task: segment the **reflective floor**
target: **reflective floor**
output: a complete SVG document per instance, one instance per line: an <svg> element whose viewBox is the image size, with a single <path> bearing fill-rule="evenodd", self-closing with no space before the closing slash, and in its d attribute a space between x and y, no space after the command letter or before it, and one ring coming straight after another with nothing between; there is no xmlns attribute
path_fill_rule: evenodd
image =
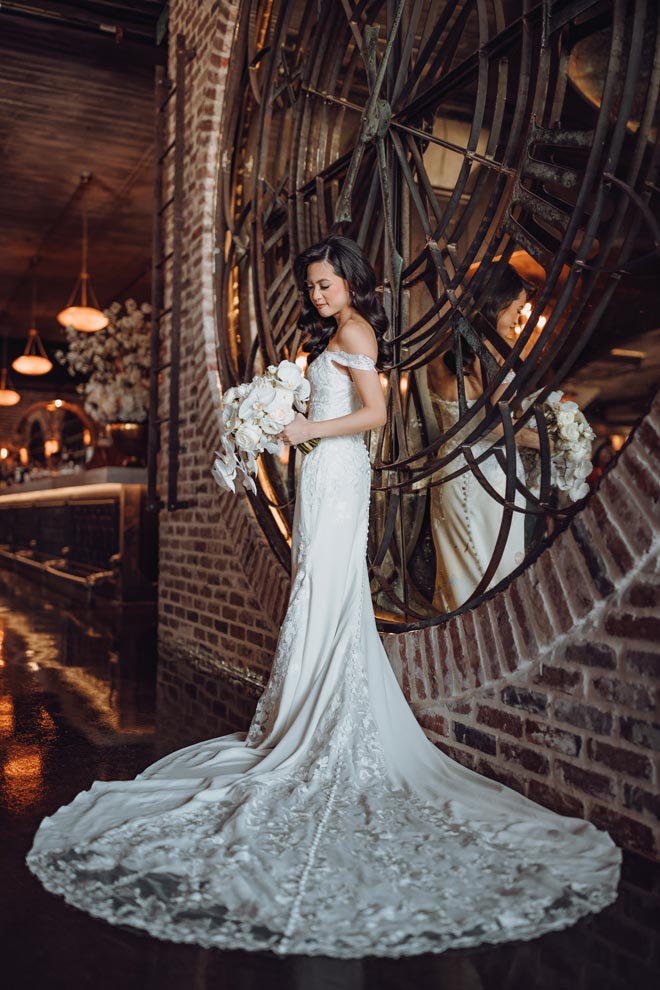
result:
<svg viewBox="0 0 660 990"><path fill-rule="evenodd" d="M98 779L131 778L156 758L153 629L149 616L132 613L106 617L52 601L46 602L36 589L0 571L0 970L2 986L10 990L109 990L120 984L126 990L335 990L396 990L409 987L420 990L645 990L660 984L660 867L634 856L626 857L619 899L611 908L565 931L528 943L400 960L365 959L348 961L303 957L280 959L267 954L226 953L164 942L93 919L46 892L23 864L38 822Z"/></svg>

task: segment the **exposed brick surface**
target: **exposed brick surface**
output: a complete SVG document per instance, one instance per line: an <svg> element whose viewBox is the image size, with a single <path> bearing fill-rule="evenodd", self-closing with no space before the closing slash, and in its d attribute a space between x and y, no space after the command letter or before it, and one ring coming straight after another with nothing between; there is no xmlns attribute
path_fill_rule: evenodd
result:
<svg viewBox="0 0 660 990"><path fill-rule="evenodd" d="M611 646L590 642L569 643L564 652L565 661L595 667L600 667L613 670L616 666L616 655Z"/></svg>
<svg viewBox="0 0 660 990"><path fill-rule="evenodd" d="M519 738L522 736L523 728L522 720L519 716L504 710L483 705L478 705L477 718L478 723L497 729L505 733Z"/></svg>
<svg viewBox="0 0 660 990"><path fill-rule="evenodd" d="M525 719L525 737L528 741L546 749L572 756L578 756L582 747L582 736L561 729L549 724L529 719Z"/></svg>
<svg viewBox="0 0 660 990"><path fill-rule="evenodd" d="M613 724L613 716L600 708L562 699L557 699L554 704L554 714L560 721L569 723L576 726L591 730L597 733L607 734L611 732Z"/></svg>
<svg viewBox="0 0 660 990"><path fill-rule="evenodd" d="M609 615L605 623L605 631L610 635L619 637L625 640L635 639L648 641L654 643L660 642L660 617L635 615L622 612L616 612Z"/></svg>
<svg viewBox="0 0 660 990"><path fill-rule="evenodd" d="M578 671L544 664L536 675L532 678L533 683L555 688L565 693L572 693L573 689L582 682L582 674Z"/></svg>
<svg viewBox="0 0 660 990"><path fill-rule="evenodd" d="M621 734L623 738L638 745L660 751L660 724L651 723L630 717L623 717L621 720Z"/></svg>
<svg viewBox="0 0 660 990"><path fill-rule="evenodd" d="M528 712L538 713L546 711L548 704L547 696L537 691L512 686L508 686L502 689L501 694L502 701L506 704Z"/></svg>
<svg viewBox="0 0 660 990"><path fill-rule="evenodd" d="M624 668L634 675L637 674L656 678L660 678L660 644L658 644L659 651L655 653L635 650L626 650L623 655L623 662Z"/></svg>
<svg viewBox="0 0 660 990"><path fill-rule="evenodd" d="M607 566L604 559L586 527L578 516L571 528L577 550L582 556L586 569L592 580L594 586L602 597L606 597L614 591L614 584L610 578ZM626 553L625 548L619 536L615 535L614 540L620 547L621 553Z"/></svg>
<svg viewBox="0 0 660 990"><path fill-rule="evenodd" d="M564 815L575 817L584 817L584 804L582 799L571 795L559 792L542 781L530 780L527 794L531 799Z"/></svg>
<svg viewBox="0 0 660 990"><path fill-rule="evenodd" d="M607 806L597 805L592 811L589 817L595 825L609 832L617 843L631 849L647 854L653 853L654 847L654 834L652 828Z"/></svg>
<svg viewBox="0 0 660 990"><path fill-rule="evenodd" d="M453 731L456 741L485 753L493 755L496 753L496 739L493 735L460 723L454 721L452 724Z"/></svg>
<svg viewBox="0 0 660 990"><path fill-rule="evenodd" d="M587 752L589 757L596 762L604 764L610 768L628 776L650 779L653 772L653 765L649 757L636 752L630 749L626 749L593 739L589 739L587 745Z"/></svg>
<svg viewBox="0 0 660 990"><path fill-rule="evenodd" d="M588 795L603 798L613 798L615 793L615 786L613 778L563 761L558 760L556 765L565 783Z"/></svg>
<svg viewBox="0 0 660 990"><path fill-rule="evenodd" d="M525 769L540 775L547 774L550 766L549 761L542 753L517 744L502 740L499 747L499 751L504 760L518 764Z"/></svg>
<svg viewBox="0 0 660 990"><path fill-rule="evenodd" d="M657 711L657 700L654 691L648 687L634 683L624 682L607 677L597 677L592 680L593 691L600 698L642 711Z"/></svg>
<svg viewBox="0 0 660 990"><path fill-rule="evenodd" d="M634 784L625 783L623 790L623 802L625 807L637 812L642 813L648 811L655 818L660 821L660 796Z"/></svg>

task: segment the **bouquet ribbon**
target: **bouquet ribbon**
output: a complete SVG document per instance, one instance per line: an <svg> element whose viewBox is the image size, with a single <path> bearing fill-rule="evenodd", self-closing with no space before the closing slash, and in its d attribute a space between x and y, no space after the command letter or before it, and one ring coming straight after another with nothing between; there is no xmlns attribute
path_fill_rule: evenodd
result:
<svg viewBox="0 0 660 990"><path fill-rule="evenodd" d="M313 439L296 444L296 449L301 451L303 455L310 453L318 444L321 438L313 438Z"/></svg>

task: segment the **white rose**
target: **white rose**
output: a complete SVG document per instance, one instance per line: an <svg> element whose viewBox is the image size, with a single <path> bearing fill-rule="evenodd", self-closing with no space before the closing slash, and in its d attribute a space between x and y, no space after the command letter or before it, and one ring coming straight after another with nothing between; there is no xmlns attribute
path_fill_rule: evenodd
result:
<svg viewBox="0 0 660 990"><path fill-rule="evenodd" d="M260 443L262 438L262 432L260 428L253 423L244 423L235 431L235 440L238 447L246 451L254 451Z"/></svg>
<svg viewBox="0 0 660 990"><path fill-rule="evenodd" d="M284 427L290 423L294 418L295 414L292 408L273 407L269 409L268 412L260 422L260 426L264 432L273 435L280 433Z"/></svg>
<svg viewBox="0 0 660 990"><path fill-rule="evenodd" d="M231 387L223 393L223 405L238 404L240 399L239 390L235 387Z"/></svg>
<svg viewBox="0 0 660 990"><path fill-rule="evenodd" d="M559 426L564 426L574 422L574 418L573 414L567 411L562 408L563 404L559 406L556 412L556 420Z"/></svg>
<svg viewBox="0 0 660 990"><path fill-rule="evenodd" d="M296 390L299 386L303 376L301 371L295 363L284 360L279 365L277 369L277 377L284 387L292 391Z"/></svg>
<svg viewBox="0 0 660 990"><path fill-rule="evenodd" d="M560 432L562 437L567 440L574 441L578 440L580 435L578 426L575 422L571 422L562 426Z"/></svg>

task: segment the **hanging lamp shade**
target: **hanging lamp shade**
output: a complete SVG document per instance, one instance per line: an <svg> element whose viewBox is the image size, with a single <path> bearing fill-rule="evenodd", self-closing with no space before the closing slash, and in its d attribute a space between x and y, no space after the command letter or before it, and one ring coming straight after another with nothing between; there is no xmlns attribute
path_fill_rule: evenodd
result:
<svg viewBox="0 0 660 990"><path fill-rule="evenodd" d="M24 353L12 362L12 368L17 372L24 375L35 376L46 374L53 368L53 364L48 358L36 328L32 327L28 332L28 341Z"/></svg>
<svg viewBox="0 0 660 990"><path fill-rule="evenodd" d="M82 250L82 266L80 275L73 289L65 308L57 314L57 320L64 327L73 327L76 331L91 333L104 329L110 321L101 310L87 270L87 256L88 246L86 202L83 197L82 220L83 227ZM89 176L84 175L82 180L84 187L89 181Z"/></svg>
<svg viewBox="0 0 660 990"><path fill-rule="evenodd" d="M62 326L67 327L71 326L78 331L92 333L102 330L108 325L109 321L100 308L87 272L82 272L65 309L57 314L57 320ZM74 304L79 291L81 299L80 304ZM96 305L92 306L87 305L89 295L90 300Z"/></svg>
<svg viewBox="0 0 660 990"><path fill-rule="evenodd" d="M7 368L3 367L0 373L0 406L9 407L16 405L21 399L20 393L8 386L7 379Z"/></svg>
<svg viewBox="0 0 660 990"><path fill-rule="evenodd" d="M13 389L8 383L7 356L7 337L5 334L3 350L3 366L0 375L0 407L10 407L16 405L21 399L20 393Z"/></svg>

